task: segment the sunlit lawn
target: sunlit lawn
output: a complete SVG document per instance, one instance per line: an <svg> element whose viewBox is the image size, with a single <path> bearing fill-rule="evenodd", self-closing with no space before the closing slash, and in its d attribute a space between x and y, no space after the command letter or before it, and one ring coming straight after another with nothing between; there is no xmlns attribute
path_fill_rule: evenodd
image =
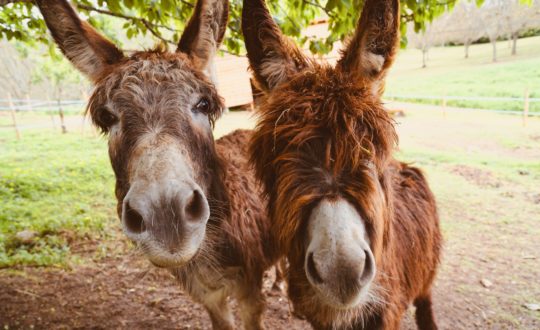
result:
<svg viewBox="0 0 540 330"><path fill-rule="evenodd" d="M429 52L429 60L426 68L421 68L421 51L414 49L402 50L399 54L396 62L387 80L386 95L399 95L410 96L410 100L415 100L414 96L441 96L500 97L514 97L523 98L527 87L531 97L540 98L540 37L533 37L518 40L517 56L512 56L508 42L502 41L498 43L498 61L494 64L491 59L492 49L490 44L471 45L469 59L464 59L464 50L462 46L450 47L434 47ZM488 102L467 100L449 100L448 104L452 106L522 111L524 106L523 101L512 102L506 101L492 101ZM540 102L530 104L530 111L540 111ZM439 102L425 100L426 103Z"/></svg>
<svg viewBox="0 0 540 330"><path fill-rule="evenodd" d="M78 131L65 135L49 130L32 130L24 132L22 141L16 141L11 131L2 130L0 138L0 266L7 266L20 263L41 265L52 264L65 264L70 254L70 241L84 237L101 240L119 228L115 212L114 179L108 158L105 138L90 135L82 136ZM464 165L492 172L498 177L517 183L524 189L533 190L540 176L540 162L534 158L534 151L540 147L535 130L540 128L537 120L532 120L527 128L522 128L520 118L488 114L449 114L445 120L439 112L425 111L407 111L407 118L400 119L401 143L399 158L414 162L428 170L428 175L435 177L433 187L441 201L452 200L461 195L453 188L462 179L448 172L448 167ZM250 128L254 122L244 113L230 113L218 122L217 135L222 135L237 127ZM30 245L21 244L15 236L24 229L34 231L39 238ZM476 199L482 196L482 189L469 184L461 186L472 188ZM508 212L521 208L516 203ZM519 171L526 172L526 176L519 175Z"/></svg>
<svg viewBox="0 0 540 330"><path fill-rule="evenodd" d="M69 253L68 241L81 237L96 238L103 237L115 217L114 209L113 176L108 162L106 144L102 138L84 137L75 133L64 135L46 130L24 132L22 141L16 141L10 132L2 131L0 141L0 267L20 263L40 265L51 264L64 264ZM38 238L28 245L23 244L16 238L16 234L24 230L34 231Z"/></svg>
<svg viewBox="0 0 540 330"><path fill-rule="evenodd" d="M120 230L115 212L114 179L107 155L106 139L88 132L81 136L81 117L68 116L67 121L74 126L66 136L59 133L59 118L54 116L56 128L48 114L19 114L20 125L28 127L22 130L23 139L16 142L13 130L5 127L0 130L0 268L17 264L42 265L66 265L73 260L73 242L83 238L104 242ZM483 190L469 184L457 184L463 179L448 171L449 166L464 165L491 172L498 177L518 184L519 189L533 191L540 175L540 163L532 150L539 149L540 129L537 119L532 119L528 127L522 128L520 118L478 113L450 114L446 120L436 111L408 111L402 128L414 126L413 130L402 130L400 158L413 161L426 168L430 176L435 178L433 187L446 212L444 201L462 200L469 203L485 195ZM464 61L462 47L435 48L431 50L427 69L422 69L418 50L409 50L402 52L388 80L387 92L397 94L440 95L499 96L521 97L525 86L529 86L532 97L540 97L540 37L519 40L517 57L510 56L506 41L499 44L499 62L491 63L491 45L472 45L469 59ZM254 119L244 113L229 113L218 122L216 137L221 136L232 129L253 127ZM475 198L471 199L457 199L459 186L473 189ZM36 237L27 245L16 237L23 230L33 231ZM521 110L522 105L500 102L490 108ZM512 200L512 207L507 210L508 216L521 208L521 200ZM0 126L9 125L12 119L4 112L0 118ZM465 106L483 107L487 105L469 103ZM531 104L531 108L540 111L537 104Z"/></svg>
<svg viewBox="0 0 540 330"><path fill-rule="evenodd" d="M17 264L42 265L57 265L64 266L72 262L70 242L81 238L103 240L109 236L116 237L120 228L116 213L116 200L114 196L114 176L108 160L106 138L97 135L87 126L83 137L80 125L82 118L77 116L67 116L65 121L71 124L68 128L69 134L60 134L59 122L57 117L55 130L47 115L33 114L22 115L23 126L42 125L48 128L29 128L21 130L22 140L17 141L13 130L9 128L0 129L0 268ZM226 115L218 122L214 134L219 137L237 128L251 128L254 123L252 118L244 113L233 112ZM24 244L15 235L26 230L34 232L37 238L30 244ZM9 117L4 115L4 121L9 122Z"/></svg>

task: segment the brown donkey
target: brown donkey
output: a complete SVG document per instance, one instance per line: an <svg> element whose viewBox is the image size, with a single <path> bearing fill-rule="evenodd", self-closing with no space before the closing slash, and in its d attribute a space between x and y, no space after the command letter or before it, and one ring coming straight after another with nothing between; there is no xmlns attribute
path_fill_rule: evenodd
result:
<svg viewBox="0 0 540 330"><path fill-rule="evenodd" d="M415 303L417 324L422 329L436 329L431 306L431 288L439 261L442 241L434 197L421 171L395 160L393 154L397 139L393 123L383 106L380 93L385 75L392 62L399 44L399 0L367 0L356 31L335 68L310 60L288 40L283 37L270 15L263 0L244 0L242 26L251 67L259 87L267 94L259 109L261 117L250 145L251 160L267 194L269 215L272 221L272 232L277 241L277 249L288 255L290 265L288 274L289 294L296 311L306 316L315 329L398 329L403 315L411 302Z"/></svg>
<svg viewBox="0 0 540 330"><path fill-rule="evenodd" d="M226 298L231 295L237 298L244 327L250 329L260 329L264 302L261 290L263 273L275 260L267 237L270 225L265 213L265 202L260 197L261 191L248 165L246 148L251 134L246 131L237 131L215 142L212 133L213 123L222 113L223 103L210 79L213 58L224 36L228 13L228 2L224 0L199 0L175 53L160 49L124 55L117 47L97 33L89 24L80 20L66 0L36 0L56 43L68 59L94 82L95 90L89 102L88 110L93 120L109 137L109 155L116 178L117 209L125 234L140 247L150 261L157 266L170 269L193 299L202 303L209 312L214 328L225 329L236 328Z"/></svg>

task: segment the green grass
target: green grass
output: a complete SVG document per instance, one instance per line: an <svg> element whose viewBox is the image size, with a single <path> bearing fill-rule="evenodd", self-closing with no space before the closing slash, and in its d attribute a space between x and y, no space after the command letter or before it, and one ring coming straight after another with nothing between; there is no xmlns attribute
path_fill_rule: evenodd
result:
<svg viewBox="0 0 540 330"><path fill-rule="evenodd" d="M40 265L64 265L70 255L69 241L83 237L90 238L99 238L107 234L109 225L115 221L114 177L108 161L106 144L103 139L84 137L74 134L64 135L42 131L25 133L21 141L15 141L7 131L0 135L0 208L0 268L17 264ZM38 238L29 245L21 244L14 235L23 230L30 230L36 232Z"/></svg>
<svg viewBox="0 0 540 330"><path fill-rule="evenodd" d="M525 88L529 88L530 98L540 98L540 37L532 37L518 40L518 55L511 56L506 40L497 44L499 57L497 62L493 63L491 59L491 44L483 44L471 46L469 59L464 59L463 47L437 47L430 50L427 68L421 68L421 51L414 49L402 50L387 80L386 95L394 95L413 96L406 100L423 103L440 103L443 95L453 96L486 97L513 97L524 98ZM523 101L490 101L448 100L448 106L489 109L523 111ZM425 100L414 98L414 96L440 96L439 100ZM540 102L530 104L530 111L540 112Z"/></svg>
<svg viewBox="0 0 540 330"><path fill-rule="evenodd" d="M86 238L106 241L109 233L114 233L118 227L115 211L114 178L108 159L105 138L83 137L78 133L62 134L45 129L24 131L22 141L17 141L10 130L0 131L0 227L0 268L18 264L33 265L66 265L74 256L71 242ZM452 114L442 121L440 113L424 110L420 111L408 111L400 126L401 150L398 154L399 159L414 163L426 170L446 218L452 218L461 212L490 217L491 209L485 208L484 202L489 198L496 200L500 198L498 191L492 192L471 183L449 171L452 166L464 165L491 172L498 178L519 185L521 190L534 191L540 179L540 161L533 156L514 154L517 148L534 151L539 149L538 132L540 122L532 120L526 128L521 127L519 118L477 113L471 123L470 114ZM474 225L466 221L444 221L444 228L452 235ZM20 244L15 235L22 230L34 230L39 238L31 245ZM522 206L518 203L510 208L497 221L511 218ZM463 147L469 142L480 147L469 150ZM235 117L235 125L247 119L246 114L240 118ZM461 140L456 140L455 133L458 129ZM519 171L526 171L529 175L521 176ZM459 211L454 210L456 204L460 204ZM225 116L222 123L231 119Z"/></svg>
<svg viewBox="0 0 540 330"><path fill-rule="evenodd" d="M427 107L420 107L421 110L405 110L406 118L396 118L401 142L398 157L422 168L436 197L444 240L444 249L441 268L438 273L435 295L439 297L438 309L464 316L482 311L486 314L477 318L476 326L482 328L531 328L538 316L522 307L524 303L537 301L540 288L531 285L531 281L539 277L537 239L540 235L540 144L540 119L531 119L524 128L519 117L474 111L450 113L445 117ZM494 286L488 289L479 284L483 278L493 281ZM463 301L473 302L475 307L470 311L471 304L461 305ZM460 171L464 169L471 170L473 174Z"/></svg>
<svg viewBox="0 0 540 330"><path fill-rule="evenodd" d="M115 211L114 178L108 161L106 139L80 136L79 128L70 129L71 134L58 134L58 126L54 132L51 128L22 130L22 141L16 141L12 130L7 128L0 131L0 268L16 265L68 265L77 255L72 243L85 238L106 242L110 233L117 233L118 223ZM460 218L460 212L474 214L489 218L492 211L484 202L489 199L498 203L508 203L498 191L490 192L467 181L449 170L452 166L464 165L491 172L497 177L518 187L510 189L510 193L523 194L536 191L540 177L540 162L535 154L527 152L540 149L540 121L531 118L528 127L522 127L519 117L477 113L451 113L444 119L438 111L423 110L407 111L400 135L401 145L400 159L415 163L426 170L441 206L443 219ZM398 60L398 64L389 79L389 91L399 86L410 93L435 94L444 87L442 76L463 80L462 84L451 84L461 96L471 89L477 93L518 96L522 87L521 74L525 82L536 81L540 75L540 59L530 54L536 47L533 41L540 44L540 38L521 39L518 59L502 54L499 64L490 63L488 54L481 55L486 45L473 46L470 60L461 59L461 48L434 49L429 69L418 69L418 59L412 51L406 51ZM475 224L465 221L443 221L443 227L450 237L470 228L476 229ZM253 124L244 114L231 114L219 121L218 126L227 123L227 130L245 124L247 128ZM524 219L520 212L523 202L515 201L496 221L503 222L507 219ZM38 122L48 125L49 117L38 114L25 114L20 116L20 122L29 125ZM15 235L24 230L36 231L38 238L31 244L20 244ZM474 83L475 79L485 81L503 76L509 83L483 84ZM0 124L9 123L10 117L0 117ZM453 69L446 67L442 56L446 58ZM70 118L77 125L79 119ZM520 69L506 70L509 66ZM519 175L524 170L528 175Z"/></svg>

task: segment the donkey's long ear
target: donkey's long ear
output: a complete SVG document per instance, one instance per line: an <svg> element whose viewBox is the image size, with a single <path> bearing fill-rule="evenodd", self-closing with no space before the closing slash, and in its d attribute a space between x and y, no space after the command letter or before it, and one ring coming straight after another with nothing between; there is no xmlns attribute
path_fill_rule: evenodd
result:
<svg viewBox="0 0 540 330"><path fill-rule="evenodd" d="M35 0L55 41L61 50L65 55L78 69L92 80L97 81L110 65L118 62L122 59L124 55L115 45L95 31L95 29L87 23L80 20L76 13L69 3L65 0Z"/></svg>
<svg viewBox="0 0 540 330"><path fill-rule="evenodd" d="M182 35L178 45L177 51L188 54L197 68L206 72L211 78L213 69L213 59L223 40L228 20L229 6L228 0L198 0L193 13Z"/></svg>
<svg viewBox="0 0 540 330"><path fill-rule="evenodd" d="M272 18L265 4L265 0L243 0L242 23L242 29L250 65L256 80L259 87L265 91L271 90L295 73L308 66L308 62L306 58L298 48L289 39L285 38Z"/></svg>
<svg viewBox="0 0 540 330"><path fill-rule="evenodd" d="M344 72L348 72L368 79L379 80L383 78L392 63L399 45L399 31L400 13L399 0L366 0L365 4L354 35L347 47L343 52L343 56L336 66Z"/></svg>

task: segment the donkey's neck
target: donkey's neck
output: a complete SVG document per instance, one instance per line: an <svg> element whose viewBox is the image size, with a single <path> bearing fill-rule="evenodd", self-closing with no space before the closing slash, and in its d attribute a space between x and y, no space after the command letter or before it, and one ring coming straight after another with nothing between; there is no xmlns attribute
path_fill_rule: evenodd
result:
<svg viewBox="0 0 540 330"><path fill-rule="evenodd" d="M212 182L207 196L210 207L210 221L218 225L223 221L230 216L230 193L227 188L227 187L226 160L217 152L214 161L213 159L214 166L212 174Z"/></svg>
<svg viewBox="0 0 540 330"><path fill-rule="evenodd" d="M274 260L277 253L273 248L270 226L266 213L266 201L263 195L261 186L256 179L248 160L248 146L252 133L248 130L238 130L217 140L216 145L217 164L213 179L212 191L210 195L212 218L208 229L218 228L219 234L217 241L223 244L223 259L228 261L229 266L241 266L257 274Z"/></svg>

